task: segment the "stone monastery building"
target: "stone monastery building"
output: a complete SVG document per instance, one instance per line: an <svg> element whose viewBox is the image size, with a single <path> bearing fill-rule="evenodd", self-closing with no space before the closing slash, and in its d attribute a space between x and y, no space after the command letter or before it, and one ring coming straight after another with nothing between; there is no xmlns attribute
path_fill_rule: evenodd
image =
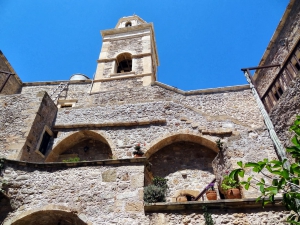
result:
<svg viewBox="0 0 300 225"><path fill-rule="evenodd" d="M207 224L202 206L206 206L215 224L283 224L288 215L278 198L275 205L267 205L264 209L256 199L261 192L251 187L248 191L241 188L242 199L224 199L224 195L218 191L221 179L229 171L237 167L236 161L258 161L264 158L275 159L288 157L283 147L289 144L290 135L288 128L299 111L300 31L300 1L291 0L254 75L250 75L252 68L243 69L249 83L245 85L185 92L157 81L157 69L159 63L153 26L136 15L121 18L115 28L101 31L103 42L94 79L90 79L82 74L74 74L69 81L58 81L23 83L1 51L0 54L0 158L3 158L0 179L3 191L0 195L0 225L70 225L135 224ZM169 187L166 194L166 202L146 204L143 199L144 187L150 184L154 176L166 178ZM197 200L198 195L214 178L217 200L208 201L205 195ZM145 154L141 157L134 157L133 153L138 143ZM221 150L216 143L220 139L225 145ZM78 157L79 162L64 162Z"/></svg>

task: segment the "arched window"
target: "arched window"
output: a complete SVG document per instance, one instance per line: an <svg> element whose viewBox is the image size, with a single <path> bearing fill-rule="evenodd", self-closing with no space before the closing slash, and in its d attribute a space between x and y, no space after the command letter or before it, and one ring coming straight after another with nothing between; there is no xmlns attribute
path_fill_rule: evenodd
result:
<svg viewBox="0 0 300 225"><path fill-rule="evenodd" d="M132 24L129 20L127 23L126 21L125 27L129 27L133 25Z"/></svg>
<svg viewBox="0 0 300 225"><path fill-rule="evenodd" d="M119 55L116 60L117 66L117 73L121 73L128 72L132 71L132 57L130 53L123 53Z"/></svg>

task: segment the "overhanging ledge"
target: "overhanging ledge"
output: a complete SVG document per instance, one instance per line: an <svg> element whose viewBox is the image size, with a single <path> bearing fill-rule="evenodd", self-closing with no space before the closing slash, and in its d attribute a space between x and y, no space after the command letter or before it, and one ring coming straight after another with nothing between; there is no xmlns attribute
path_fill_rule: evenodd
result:
<svg viewBox="0 0 300 225"><path fill-rule="evenodd" d="M234 209L257 208L262 208L262 206L261 202L256 202L256 198L250 198L246 199L226 199L211 201L201 201L199 202L197 201L168 203L155 203L145 204L144 207L145 212L156 212L175 211L196 210L203 211L202 206L206 206L207 208L214 209ZM279 207L284 208L281 197L277 198L275 198L275 202L274 204L270 204L270 203L265 206L265 208L270 208Z"/></svg>
<svg viewBox="0 0 300 225"><path fill-rule="evenodd" d="M9 159L5 159L5 164L8 165L15 165L24 167L43 168L68 168L75 167L96 166L117 165L143 164L147 164L147 159L144 157L140 157L138 158L117 159L98 160L92 161L67 162L46 162L48 163L40 162L30 162L14 160Z"/></svg>

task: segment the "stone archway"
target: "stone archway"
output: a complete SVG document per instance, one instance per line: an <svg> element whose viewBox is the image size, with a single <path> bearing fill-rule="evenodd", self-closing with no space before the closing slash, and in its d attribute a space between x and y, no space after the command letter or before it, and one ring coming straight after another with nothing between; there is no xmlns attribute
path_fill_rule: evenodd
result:
<svg viewBox="0 0 300 225"><path fill-rule="evenodd" d="M61 161L68 158L78 157L82 160L88 161L95 160L100 160L112 158L112 154L111 142L101 134L96 132L87 130L75 132L66 137L57 144L49 154L44 162L50 162Z"/></svg>
<svg viewBox="0 0 300 225"><path fill-rule="evenodd" d="M215 177L213 169L212 162L217 155L218 149L215 143L200 136L189 134L172 134L163 138L162 138L151 146L146 153L146 155L151 165L151 176L157 176L167 178L169 189L167 195L167 201L173 201L178 197L178 193L181 193L185 190L195 193L200 193ZM218 188L216 184L214 188ZM146 176L148 176L147 171L146 172ZM192 195L190 196L194 197L196 196Z"/></svg>
<svg viewBox="0 0 300 225"><path fill-rule="evenodd" d="M204 146L212 150L218 154L219 150L215 142L203 137L203 136L187 133L171 133L167 135L166 135L155 140L150 143L150 147L146 150L145 155L148 158L156 152L166 146L176 142L184 141L196 143Z"/></svg>
<svg viewBox="0 0 300 225"><path fill-rule="evenodd" d="M30 210L22 213L10 219L5 220L3 224L4 225L91 225L91 223L86 220L85 216L81 215L81 216L77 215L77 212L71 210L66 207L62 206L50 205L37 210Z"/></svg>

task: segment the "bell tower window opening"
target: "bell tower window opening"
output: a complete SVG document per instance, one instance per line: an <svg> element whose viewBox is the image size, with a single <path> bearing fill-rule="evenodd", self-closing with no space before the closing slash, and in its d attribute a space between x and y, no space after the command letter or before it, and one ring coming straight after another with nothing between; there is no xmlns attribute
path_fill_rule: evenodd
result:
<svg viewBox="0 0 300 225"><path fill-rule="evenodd" d="M131 27L132 25L132 23L128 21L127 23L126 21L125 27Z"/></svg>
<svg viewBox="0 0 300 225"><path fill-rule="evenodd" d="M132 70L132 57L130 53L123 53L118 56L116 60L117 60L117 73L131 72Z"/></svg>

